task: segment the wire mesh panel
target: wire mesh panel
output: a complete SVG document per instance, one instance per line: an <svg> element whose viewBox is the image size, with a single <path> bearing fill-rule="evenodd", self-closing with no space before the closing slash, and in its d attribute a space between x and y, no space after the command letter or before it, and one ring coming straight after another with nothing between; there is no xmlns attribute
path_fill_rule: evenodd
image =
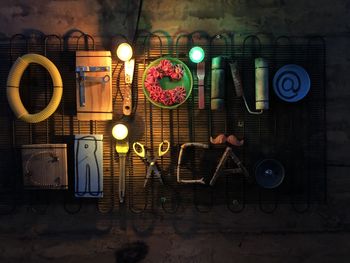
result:
<svg viewBox="0 0 350 263"><path fill-rule="evenodd" d="M126 202L130 211L136 213L161 211L174 214L179 207L194 206L199 212L209 212L214 205L226 205L231 212L242 212L246 204L259 204L263 211L271 212L281 203L291 203L299 212L307 209L310 204L325 201L327 192L325 161L326 148L325 111L325 57L326 47L322 38L295 38L281 37L270 43L261 43L257 36L249 36L239 44L234 43L232 35L210 36L204 32L200 31L171 37L161 32L146 33L137 38L134 48L136 62L134 80L132 84L134 111L132 118L125 119L122 115L123 91L125 85L123 64L114 56L112 66L113 103L113 121L78 121L76 115L76 101L75 50L102 50L101 46L91 36L80 33L63 40L56 36L41 36L33 39L22 35L16 35L0 42L0 57L3 62L0 66L2 86L6 87L8 72L17 57L30 52L42 54L52 60L59 70L63 80L63 96L59 108L49 119L37 124L29 124L16 119L8 106L5 88L0 94L0 120L2 127L0 134L0 152L2 156L0 163L0 191L8 197L1 202L2 211L12 211L12 200L16 199L18 203L41 203L42 197L38 192L23 191L20 164L20 147L25 144L44 143L68 143L68 170L70 190L74 189L74 158L72 145L75 134L103 134L103 177L104 192L103 197L97 201L75 199L71 191L45 194L45 200L49 199L63 205L69 213L79 212L81 205L94 203L102 214L121 209L117 191L119 180L119 156L115 151L115 142L111 135L111 129L114 122L122 120L127 121L130 132L129 138L130 146L136 141L144 144L151 155L155 155L161 142L167 139L170 143L170 151L156 161L164 182L153 178L144 186L148 165L130 149L127 160ZM149 102L143 91L143 79L145 70L152 61L165 56L179 59L189 67L193 80L193 90L187 101L179 107L171 110L160 108ZM228 64L225 68L225 111L211 110L211 59L220 55L227 61L237 61L246 102L253 109L255 105L255 59L261 57L268 62L269 109L258 115L249 114L242 98L236 96L234 83ZM52 82L49 75L40 65L30 65L21 79L21 98L28 111L37 112L44 108L52 96ZM299 101L291 103L281 100L273 90L273 79L278 69L287 64L295 64L304 68L309 75L311 87L306 97ZM213 186L208 186L227 144L215 145L210 143L210 138L220 134L233 135L244 140L243 146L231 146L234 153L249 172L249 177L239 174L226 173L220 175ZM285 171L283 181L278 187L271 189L264 188L257 183L255 176L257 164L266 159L277 159L283 166ZM200 45L206 53L205 62L205 109L198 109L198 79L196 75L196 65L189 60L188 51L195 45ZM208 144L208 149L191 148L186 151L180 172L183 179L204 179L205 184L184 185L177 183L176 173L180 146L188 142ZM223 167L227 170L236 168L237 163L230 158Z"/></svg>

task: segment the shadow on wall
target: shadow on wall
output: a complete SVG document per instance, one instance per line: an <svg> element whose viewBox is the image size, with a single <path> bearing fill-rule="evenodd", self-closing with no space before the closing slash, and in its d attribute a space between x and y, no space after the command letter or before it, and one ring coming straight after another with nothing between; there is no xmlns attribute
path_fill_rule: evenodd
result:
<svg viewBox="0 0 350 263"><path fill-rule="evenodd" d="M145 243L140 241L136 241L136 242L126 244L123 248L120 249L115 252L116 263L135 263L140 262L145 258L148 253L149 248L148 247Z"/></svg>
<svg viewBox="0 0 350 263"><path fill-rule="evenodd" d="M100 30L105 36L110 37L116 35L125 35L129 41L132 41L135 33L138 14L138 11L140 0L131 0L127 1L119 0L115 1L109 0L97 0L101 7L99 17Z"/></svg>

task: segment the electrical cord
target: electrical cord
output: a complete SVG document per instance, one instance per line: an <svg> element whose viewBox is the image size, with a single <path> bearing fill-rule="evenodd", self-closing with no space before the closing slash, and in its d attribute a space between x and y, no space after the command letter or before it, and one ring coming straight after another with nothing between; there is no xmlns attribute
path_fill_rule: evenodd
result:
<svg viewBox="0 0 350 263"><path fill-rule="evenodd" d="M139 26L140 17L142 12L142 10L143 0L140 0L139 3L138 13L137 17L135 30L134 33L133 39L132 42L134 46L135 43L137 38L136 38Z"/></svg>
<svg viewBox="0 0 350 263"><path fill-rule="evenodd" d="M138 90L137 86L136 89L133 84L131 84L132 96L132 107L130 116L133 117L136 112L137 108L138 100ZM143 0L140 0L139 2L137 19L136 20L136 25L134 33L132 40L132 46L135 46L137 37L137 34L139 26L140 17L142 12ZM118 93L120 94L122 102L124 100L123 95L118 84L119 82L121 71L122 71L124 66L122 65L118 73L117 87L117 91L115 96L113 100L113 103L115 103ZM118 63L117 63L113 70L112 75L113 76L118 66Z"/></svg>

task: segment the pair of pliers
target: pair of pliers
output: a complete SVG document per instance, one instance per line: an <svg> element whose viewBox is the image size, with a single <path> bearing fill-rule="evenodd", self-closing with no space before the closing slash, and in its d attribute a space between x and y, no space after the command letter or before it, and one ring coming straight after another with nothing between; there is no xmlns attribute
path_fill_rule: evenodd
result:
<svg viewBox="0 0 350 263"><path fill-rule="evenodd" d="M149 165L147 170L146 179L145 177L144 187L146 187L148 180L148 179L152 177L152 171L154 175L154 177L158 178L161 183L163 184L163 182L160 171L158 170L157 163L156 163L158 158L164 155L169 151L170 145L169 141L165 140L159 144L158 149L154 157L150 157L149 151L146 152L145 147L144 145L138 142L134 142L133 145L133 149L136 154L143 159L145 163ZM163 152L162 148L164 147L166 148Z"/></svg>

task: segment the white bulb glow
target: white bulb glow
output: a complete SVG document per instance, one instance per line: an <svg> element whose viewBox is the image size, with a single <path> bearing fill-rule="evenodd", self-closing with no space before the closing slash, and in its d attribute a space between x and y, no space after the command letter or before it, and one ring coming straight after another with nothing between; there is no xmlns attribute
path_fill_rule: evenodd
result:
<svg viewBox="0 0 350 263"><path fill-rule="evenodd" d="M129 61L132 57L133 53L132 48L128 43L123 43L119 45L117 49L117 55L120 60L125 61Z"/></svg>
<svg viewBox="0 0 350 263"><path fill-rule="evenodd" d="M196 50L192 55L194 60L200 60L202 57L202 53L200 51Z"/></svg>
<svg viewBox="0 0 350 263"><path fill-rule="evenodd" d="M189 56L191 61L195 63L199 63L203 61L205 54L204 50L200 47L198 46L196 46L192 48L191 49L189 52Z"/></svg>
<svg viewBox="0 0 350 263"><path fill-rule="evenodd" d="M128 128L123 124L118 124L114 126L112 130L112 134L114 138L118 140L122 140L126 138L128 135Z"/></svg>

